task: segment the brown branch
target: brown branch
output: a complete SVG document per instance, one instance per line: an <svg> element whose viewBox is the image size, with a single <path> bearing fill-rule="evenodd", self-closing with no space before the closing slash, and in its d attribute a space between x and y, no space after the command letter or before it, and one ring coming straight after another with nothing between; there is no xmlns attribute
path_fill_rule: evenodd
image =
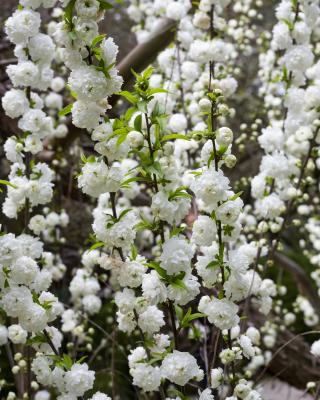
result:
<svg viewBox="0 0 320 400"><path fill-rule="evenodd" d="M125 88L131 83L133 76L131 69L135 71L140 72L150 65L154 61L158 54L170 44L174 38L175 34L175 30L177 22L170 19L165 19L162 25L152 34L150 36L148 40L137 45L117 66L119 73L124 78L124 83L123 88Z"/></svg>
<svg viewBox="0 0 320 400"><path fill-rule="evenodd" d="M257 375L254 380L256 384L262 380L266 372L272 376L277 376L282 380L299 389L304 389L308 381L319 381L320 377L319 362L310 352L310 345L304 338L304 336L312 335L317 336L319 335L319 331L311 331L296 335L287 329L278 330L276 343L273 349L273 355L271 359L267 364ZM266 317L257 311L251 308L250 319L256 327L261 327L265 322Z"/></svg>

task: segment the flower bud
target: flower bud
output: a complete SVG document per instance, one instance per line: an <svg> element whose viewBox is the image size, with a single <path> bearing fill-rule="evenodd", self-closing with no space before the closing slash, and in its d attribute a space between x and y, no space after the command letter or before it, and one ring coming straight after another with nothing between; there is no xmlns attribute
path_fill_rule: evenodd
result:
<svg viewBox="0 0 320 400"><path fill-rule="evenodd" d="M130 146L130 147L135 148L142 146L144 141L144 138L142 133L137 131L131 131L127 136Z"/></svg>
<svg viewBox="0 0 320 400"><path fill-rule="evenodd" d="M233 137L233 133L231 129L227 127L220 127L217 132L216 139L217 143L222 146L228 146L232 143Z"/></svg>
<svg viewBox="0 0 320 400"><path fill-rule="evenodd" d="M206 112L210 111L211 107L211 101L207 98L202 98L199 102L199 106L201 111Z"/></svg>
<svg viewBox="0 0 320 400"><path fill-rule="evenodd" d="M228 168L232 168L236 165L237 159L235 155L231 154L230 154L226 156L224 160L226 165Z"/></svg>

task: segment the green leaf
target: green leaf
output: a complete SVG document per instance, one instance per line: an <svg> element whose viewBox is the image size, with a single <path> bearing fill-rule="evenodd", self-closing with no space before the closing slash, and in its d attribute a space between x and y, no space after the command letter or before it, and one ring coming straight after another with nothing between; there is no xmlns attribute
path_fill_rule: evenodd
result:
<svg viewBox="0 0 320 400"><path fill-rule="evenodd" d="M228 199L231 201L233 201L240 197L243 193L243 191L241 191L235 194Z"/></svg>
<svg viewBox="0 0 320 400"><path fill-rule="evenodd" d="M30 345L38 344L42 344L47 342L47 340L44 334L44 333L41 332L32 337L27 340L27 344Z"/></svg>
<svg viewBox="0 0 320 400"><path fill-rule="evenodd" d="M167 274L165 270L165 269L161 268L159 263L155 262L148 262L150 263L146 264L148 267L154 269L162 279L167 280L168 275Z"/></svg>
<svg viewBox="0 0 320 400"><path fill-rule="evenodd" d="M152 95L158 93L169 93L168 91L162 88L152 88L154 89L149 89L147 93L148 95Z"/></svg>
<svg viewBox="0 0 320 400"><path fill-rule="evenodd" d="M17 189L17 186L12 184L13 183L8 182L10 181L0 179L0 184L12 187L12 188Z"/></svg>
<svg viewBox="0 0 320 400"><path fill-rule="evenodd" d="M288 27L291 32L294 28L294 23L291 21L287 19L281 19L281 21L285 23Z"/></svg>
<svg viewBox="0 0 320 400"><path fill-rule="evenodd" d="M219 267L220 267L221 264L220 261L216 260L215 261L211 261L206 267L206 268L210 268L215 269Z"/></svg>
<svg viewBox="0 0 320 400"><path fill-rule="evenodd" d="M151 66L149 66L143 73L142 75L143 79L147 80L148 79L149 79L153 72L153 67Z"/></svg>
<svg viewBox="0 0 320 400"><path fill-rule="evenodd" d="M175 190L176 191L170 193L168 197L168 199L169 201L179 197L182 198L182 197L191 199L192 197L192 195L186 192L187 187L183 186L179 187Z"/></svg>
<svg viewBox="0 0 320 400"><path fill-rule="evenodd" d="M141 114L137 115L137 116L134 121L134 126L135 130L140 132L142 127L142 114Z"/></svg>
<svg viewBox="0 0 320 400"><path fill-rule="evenodd" d="M121 91L117 94L127 99L130 103L135 104L138 102L138 98L133 94L128 91Z"/></svg>
<svg viewBox="0 0 320 400"><path fill-rule="evenodd" d="M187 136L180 134L170 134L168 135L164 135L166 136L162 137L161 142L170 141L168 140L177 139L184 139L182 140L190 141L190 137L189 139Z"/></svg>
<svg viewBox="0 0 320 400"><path fill-rule="evenodd" d="M73 12L76 1L77 0L71 0L68 4L65 9L64 16L65 22L69 25L69 29L72 29L72 20Z"/></svg>
<svg viewBox="0 0 320 400"><path fill-rule="evenodd" d="M131 187L128 185L132 182L152 182L152 180L151 179L147 177L142 177L138 176L136 177L132 177L122 182L120 186L122 188L126 188Z"/></svg>
<svg viewBox="0 0 320 400"><path fill-rule="evenodd" d="M219 156L222 156L227 151L228 147L229 146L220 146L217 152Z"/></svg>
<svg viewBox="0 0 320 400"><path fill-rule="evenodd" d="M126 131L120 135L119 136L117 140L116 145L119 146L126 140L128 132Z"/></svg>
<svg viewBox="0 0 320 400"><path fill-rule="evenodd" d="M99 242L95 243L90 247L89 252L96 249L104 246L106 244L103 242Z"/></svg>
<svg viewBox="0 0 320 400"><path fill-rule="evenodd" d="M176 236L185 231L186 227L180 227L174 226L170 233L170 238Z"/></svg>
<svg viewBox="0 0 320 400"><path fill-rule="evenodd" d="M137 247L133 244L131 246L131 258L132 260L136 260L136 259L138 255L138 251Z"/></svg>
<svg viewBox="0 0 320 400"><path fill-rule="evenodd" d="M161 166L159 162L157 160L150 165L148 165L144 166L144 168L149 174L153 174L159 177L162 175Z"/></svg>
<svg viewBox="0 0 320 400"><path fill-rule="evenodd" d="M112 4L111 4L108 2L104 0L98 0L100 4L100 9L103 9L108 10L113 8Z"/></svg>
<svg viewBox="0 0 320 400"><path fill-rule="evenodd" d="M208 169L210 167L211 163L215 158L215 153L213 152L212 151L208 160Z"/></svg>
<svg viewBox="0 0 320 400"><path fill-rule="evenodd" d="M63 363L63 364L66 370L71 370L71 369L73 365L73 361L69 355L65 354L64 353L62 357Z"/></svg>
<svg viewBox="0 0 320 400"><path fill-rule="evenodd" d="M70 113L71 113L73 107L73 103L72 103L68 105L59 111L58 115L59 117L67 115Z"/></svg>
<svg viewBox="0 0 320 400"><path fill-rule="evenodd" d="M93 40L91 44L91 48L93 48L99 43L106 37L106 34L101 34L97 36L93 39Z"/></svg>
<svg viewBox="0 0 320 400"><path fill-rule="evenodd" d="M206 315L202 313L193 313L192 315L192 309L193 308L189 307L187 312L181 321L181 328L185 328L189 326L191 321L192 321L199 318L205 317Z"/></svg>
<svg viewBox="0 0 320 400"><path fill-rule="evenodd" d="M146 113L147 111L147 102L145 101L139 101L137 104L137 106L138 110L142 112L142 113Z"/></svg>
<svg viewBox="0 0 320 400"><path fill-rule="evenodd" d="M119 217L117 218L117 222L118 222L133 209L130 208L128 209L126 209L120 213Z"/></svg>
<svg viewBox="0 0 320 400"><path fill-rule="evenodd" d="M86 355L84 356L83 356L78 360L76 362L77 364L81 364L84 360L88 358L88 356Z"/></svg>

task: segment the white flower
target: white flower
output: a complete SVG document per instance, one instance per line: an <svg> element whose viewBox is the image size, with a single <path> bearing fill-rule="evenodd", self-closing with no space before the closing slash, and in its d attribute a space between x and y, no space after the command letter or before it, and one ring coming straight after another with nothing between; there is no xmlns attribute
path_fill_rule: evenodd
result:
<svg viewBox="0 0 320 400"><path fill-rule="evenodd" d="M214 400L214 397L210 389L208 388L206 389L200 394L199 399L200 400Z"/></svg>
<svg viewBox="0 0 320 400"><path fill-rule="evenodd" d="M78 178L78 183L83 192L94 197L99 197L100 194L108 192L115 192L119 189L123 176L121 169L117 166L113 164L110 168L102 161L95 161L91 162L90 160L85 163Z"/></svg>
<svg viewBox="0 0 320 400"><path fill-rule="evenodd" d="M4 145L4 149L6 156L6 158L10 161L14 163L22 163L22 155L23 145L20 143L18 143L16 138L14 137L9 137L6 141Z"/></svg>
<svg viewBox="0 0 320 400"><path fill-rule="evenodd" d="M193 225L192 234L192 242L196 243L199 246L210 246L214 240L215 240L217 231L215 222L209 217L207 216L200 215L194 223Z"/></svg>
<svg viewBox="0 0 320 400"><path fill-rule="evenodd" d="M228 147L232 142L233 138L233 133L231 129L227 127L222 127L218 129L216 136L216 142L217 142L219 146L224 146Z"/></svg>
<svg viewBox="0 0 320 400"><path fill-rule="evenodd" d="M90 399L91 400L111 400L111 398L105 394L100 392L96 392Z"/></svg>
<svg viewBox="0 0 320 400"><path fill-rule="evenodd" d="M250 338L249 337L245 335L241 335L239 339L239 343L242 349L243 353L246 358L252 358L255 354L255 350L252 343Z"/></svg>
<svg viewBox="0 0 320 400"><path fill-rule="evenodd" d="M98 0L77 0L75 4L75 8L77 13L80 17L91 18L95 18L99 10L99 6L100 4Z"/></svg>
<svg viewBox="0 0 320 400"><path fill-rule="evenodd" d="M129 248L133 242L135 238L136 234L136 230L134 228L138 221L135 211L131 210L126 214L117 222L113 224L111 217L103 213L98 213L95 217L93 225L93 229L96 234L98 239L104 242L108 247L123 248Z"/></svg>
<svg viewBox="0 0 320 400"><path fill-rule="evenodd" d="M240 214L243 204L243 203L239 196L236 200L230 200L225 202L218 207L216 211L216 215L217 219L221 221L224 224L233 224L238 218Z"/></svg>
<svg viewBox="0 0 320 400"><path fill-rule="evenodd" d="M108 66L115 62L117 54L118 54L118 47L114 42L113 38L109 37L111 38L105 39L101 42L101 43L100 47L102 51L102 57L106 66Z"/></svg>
<svg viewBox="0 0 320 400"><path fill-rule="evenodd" d="M133 290L131 289L126 288L121 292L116 292L115 297L115 302L117 306L122 313L127 313L131 311L133 311L135 303L135 294Z"/></svg>
<svg viewBox="0 0 320 400"><path fill-rule="evenodd" d="M272 219L277 217L283 212L284 208L284 203L279 197L276 193L273 193L269 195L256 202L256 211L258 215L262 218L267 219Z"/></svg>
<svg viewBox="0 0 320 400"><path fill-rule="evenodd" d="M86 312L91 315L98 313L100 310L102 305L102 301L101 300L98 296L91 294L84 296L82 300L83 307Z"/></svg>
<svg viewBox="0 0 320 400"><path fill-rule="evenodd" d="M148 306L146 310L139 315L138 324L142 330L142 331L146 333L151 334L158 332L161 327L165 325L164 316L163 312L153 305L149 306Z"/></svg>
<svg viewBox="0 0 320 400"><path fill-rule="evenodd" d="M8 91L7 91L3 97L2 98L2 105L5 112L10 118L16 118L22 116L29 108L29 102L24 92L24 91L16 89L12 89Z"/></svg>
<svg viewBox="0 0 320 400"><path fill-rule="evenodd" d="M133 378L133 384L141 388L145 392L155 391L159 388L161 381L161 373L159 367L154 367L150 365L143 363L138 364L134 366L136 367L130 369L130 373Z"/></svg>
<svg viewBox="0 0 320 400"><path fill-rule="evenodd" d="M146 350L142 347L140 346L136 348L132 350L131 349L131 353L128 357L128 363L130 368L133 368L143 361L147 359L147 355Z"/></svg>
<svg viewBox="0 0 320 400"><path fill-rule="evenodd" d="M176 304L180 305L184 305L188 303L194 299L199 293L200 289L200 284L196 276L195 276L190 273L186 273L186 274L182 280L180 285L178 284L175 285L171 283L168 287L168 298L175 302Z"/></svg>
<svg viewBox="0 0 320 400"><path fill-rule="evenodd" d="M55 52L55 46L50 36L42 33L38 33L38 34L34 36L29 40L28 47L29 53L33 62L46 64L50 64L54 56Z"/></svg>
<svg viewBox="0 0 320 400"><path fill-rule="evenodd" d="M88 390L92 389L94 380L95 372L88 369L88 365L84 363L85 364L77 364L77 363L72 366L70 370L65 373L65 383L67 391L77 396L81 396Z"/></svg>
<svg viewBox="0 0 320 400"><path fill-rule="evenodd" d="M21 327L21 326L17 324L12 324L14 325L10 325L8 331L8 336L12 343L17 344L22 344L26 343L28 332Z"/></svg>
<svg viewBox="0 0 320 400"><path fill-rule="evenodd" d="M127 136L127 139L130 145L130 147L135 148L137 148L143 145L144 141L144 137L142 133L138 131L133 130L132 132L131 130Z"/></svg>
<svg viewBox="0 0 320 400"><path fill-rule="evenodd" d="M5 345L8 341L8 330L6 326L2 325L0 325L0 346Z"/></svg>
<svg viewBox="0 0 320 400"><path fill-rule="evenodd" d="M79 100L90 101L98 101L112 94L112 92L110 93L108 89L108 81L102 71L98 71L94 66L83 66L79 68L72 71L69 78L68 82L72 90L76 93Z"/></svg>
<svg viewBox="0 0 320 400"><path fill-rule="evenodd" d="M190 199L185 197L176 197L169 200L169 195L163 191L160 191L152 197L151 209L154 215L162 220L167 222L171 224L179 224L183 218L187 215L190 207Z"/></svg>
<svg viewBox="0 0 320 400"><path fill-rule="evenodd" d="M165 284L161 282L159 275L156 271L152 270L150 273L144 274L142 280L142 288L143 296L147 299L153 304L157 304L165 301L167 297L167 290Z"/></svg>
<svg viewBox="0 0 320 400"><path fill-rule="evenodd" d="M252 326L253 327L249 327L246 332L246 336L248 336L251 340L252 343L256 345L259 345L260 341L260 334L259 330Z"/></svg>
<svg viewBox="0 0 320 400"><path fill-rule="evenodd" d="M205 247L201 248L203 255L198 255L196 265L197 272L203 281L203 286L210 288L216 283L218 276L219 272L220 272L218 268L215 268L216 257L218 254L218 247L215 242L211 247ZM214 263L213 267L209 267L211 262Z"/></svg>
<svg viewBox="0 0 320 400"><path fill-rule="evenodd" d="M51 384L52 382L52 374L51 369L50 367L52 363L51 359L42 355L38 355L33 359L32 363L31 368L35 375L39 383L47 386Z"/></svg>
<svg viewBox="0 0 320 400"><path fill-rule="evenodd" d="M226 299L222 299L220 300L215 298L211 300L208 296L203 296L200 300L198 308L200 312L204 313L208 316L208 320L222 330L225 329L230 329L238 324L240 320L237 314L238 310L238 306L232 302Z"/></svg>
<svg viewBox="0 0 320 400"><path fill-rule="evenodd" d="M24 305L24 309L19 318L19 323L23 329L32 332L37 332L42 331L46 326L48 322L48 318L45 309L38 304L32 303L33 304Z"/></svg>
<svg viewBox="0 0 320 400"><path fill-rule="evenodd" d="M272 44L274 49L277 50L281 50L289 48L289 47L292 43L292 39L291 37L289 28L287 24L283 22L279 22L274 26L273 31L273 35Z"/></svg>
<svg viewBox="0 0 320 400"><path fill-rule="evenodd" d="M209 15L205 13L200 11L201 12L196 12L193 19L193 24L197 27L201 29L208 29L210 26L210 19Z"/></svg>
<svg viewBox="0 0 320 400"><path fill-rule="evenodd" d="M314 342L313 343L311 346L310 352L316 357L320 357L320 340L318 340Z"/></svg>
<svg viewBox="0 0 320 400"><path fill-rule="evenodd" d="M229 190L229 182L228 178L226 178L221 170L216 171L212 168L203 170L205 171L200 175L195 177L191 184L191 188L197 197L202 200L207 207L211 210L216 206L218 202L226 200L227 196L227 190Z"/></svg>
<svg viewBox="0 0 320 400"><path fill-rule="evenodd" d="M100 116L104 113L104 109L95 103L96 102L79 100L73 103L72 112L72 121L75 126L81 128L90 130L95 128L99 124Z"/></svg>
<svg viewBox="0 0 320 400"><path fill-rule="evenodd" d="M146 261L142 258L141 260L137 260L127 261L121 265L118 277L118 280L121 286L125 287L126 286L133 288L140 286L142 282L143 276L146 271L146 267L140 262Z"/></svg>
<svg viewBox="0 0 320 400"><path fill-rule="evenodd" d="M43 138L46 134L49 134L52 130L52 122L51 118L46 116L46 115L43 111L35 109L31 109L27 111L19 121L18 125L21 130L31 132L35 135L36 133L39 138Z"/></svg>
<svg viewBox="0 0 320 400"><path fill-rule="evenodd" d="M260 145L266 152L271 153L274 151L283 149L282 148L284 143L284 135L282 129L275 127L270 126L262 130L262 135L259 136L258 139Z"/></svg>
<svg viewBox="0 0 320 400"><path fill-rule="evenodd" d="M177 133L181 133L185 131L187 127L187 120L184 114L173 114L170 118L168 124L168 126L173 132Z"/></svg>
<svg viewBox="0 0 320 400"><path fill-rule="evenodd" d="M214 389L218 388L223 382L224 378L224 373L222 368L220 367L218 368L216 368L212 369L210 375L211 387Z"/></svg>
<svg viewBox="0 0 320 400"><path fill-rule="evenodd" d="M65 86L65 80L61 77L57 77L59 76L52 78L51 84L50 86L53 91L58 93L58 92L62 91L62 90Z"/></svg>
<svg viewBox="0 0 320 400"><path fill-rule="evenodd" d="M46 390L40 390L36 392L35 396L35 400L50 400L50 393Z"/></svg>
<svg viewBox="0 0 320 400"><path fill-rule="evenodd" d="M29 38L37 34L40 26L40 14L29 9L24 9L15 11L11 17L5 22L5 31L8 36L10 41L16 44L25 44Z"/></svg>
<svg viewBox="0 0 320 400"><path fill-rule="evenodd" d="M18 258L12 266L11 268L10 279L12 279L15 283L19 284L23 284L27 285L31 283L34 279L39 271L39 268L37 264L32 258L25 256Z"/></svg>
<svg viewBox="0 0 320 400"><path fill-rule="evenodd" d="M307 68L309 68L312 64L314 57L313 53L308 45L295 45L290 48L284 55L284 62L288 70L294 73L301 73L305 72Z"/></svg>
<svg viewBox="0 0 320 400"><path fill-rule="evenodd" d="M189 0L185 0L183 1L179 0L177 1L172 1L167 5L166 12L166 16L177 21L181 20L184 16L186 16L190 8L191 8L191 4Z"/></svg>
<svg viewBox="0 0 320 400"><path fill-rule="evenodd" d="M188 242L182 237L173 237L165 241L162 249L162 253L160 257L161 267L164 268L169 275L179 274L181 272L186 272L190 270L191 262L194 252L192 248Z"/></svg>
<svg viewBox="0 0 320 400"><path fill-rule="evenodd" d="M191 379L201 380L203 376L203 371L198 367L196 359L192 355L187 352L182 352L174 350L172 354L167 355L164 359L161 366L161 373L163 377L167 379L171 382L182 386L186 385Z"/></svg>
<svg viewBox="0 0 320 400"><path fill-rule="evenodd" d="M30 86L35 87L39 79L40 73L39 69L36 64L30 61L23 61L16 65L9 65L6 70L9 77L15 87L20 86Z"/></svg>

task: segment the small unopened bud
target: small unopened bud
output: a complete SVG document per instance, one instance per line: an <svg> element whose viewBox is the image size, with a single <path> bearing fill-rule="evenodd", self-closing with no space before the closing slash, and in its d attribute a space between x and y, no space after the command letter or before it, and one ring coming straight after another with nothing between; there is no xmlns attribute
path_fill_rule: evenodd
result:
<svg viewBox="0 0 320 400"><path fill-rule="evenodd" d="M15 375L19 373L20 369L21 368L17 365L13 366L15 367L11 367L13 368L11 369L13 374Z"/></svg>
<svg viewBox="0 0 320 400"><path fill-rule="evenodd" d="M236 165L237 161L237 159L235 155L231 154L230 154L226 156L224 160L226 165L228 168L232 168Z"/></svg>

